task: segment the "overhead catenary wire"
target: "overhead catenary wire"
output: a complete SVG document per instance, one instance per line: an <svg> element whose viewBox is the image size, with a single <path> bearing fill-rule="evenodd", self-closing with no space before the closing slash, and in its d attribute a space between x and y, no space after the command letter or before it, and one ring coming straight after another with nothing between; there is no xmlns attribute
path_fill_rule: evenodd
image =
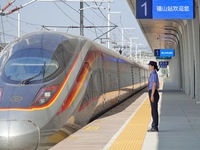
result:
<svg viewBox="0 0 200 150"><path fill-rule="evenodd" d="M104 14L100 8L99 8L102 4L102 2L100 6L95 2L96 6L97 6L99 11L103 17L102 17L99 15L93 10L91 10L101 18L105 20L110 22L112 25L117 25L118 26L120 25L116 24L109 20L108 19ZM125 30L124 35L125 39L128 40L128 36ZM119 22L122 27L123 28L124 28L121 20L121 16L120 18L120 22ZM88 7L92 7L87 3L85 1L85 3ZM118 28L117 27L118 30L121 34L122 36L122 31ZM110 38L111 42L115 42L115 40L111 39ZM117 39L120 41L118 37Z"/></svg>
<svg viewBox="0 0 200 150"><path fill-rule="evenodd" d="M97 12L92 9L91 9L97 16L104 20L106 20L101 16L97 13ZM95 31L96 37L98 36L97 33L97 29L95 27ZM85 4L89 7L91 6L85 2ZM96 3L96 2L95 1L95 3ZM101 4L102 4L102 3L101 2Z"/></svg>
<svg viewBox="0 0 200 150"><path fill-rule="evenodd" d="M65 10L64 12L60 6L59 6L54 2L55 5L62 11L65 16L66 16L75 23L79 25L79 22L78 22L65 13ZM90 31L94 33L94 31L90 30ZM68 6L69 6L69 5L68 4ZM69 28L68 27L68 29L69 29ZM67 32L68 32L68 31L67 30Z"/></svg>
<svg viewBox="0 0 200 150"><path fill-rule="evenodd" d="M23 4L25 5L19 5L21 6L17 7L6 13L5 14L7 15L7 17L16 21L19 21L17 19L10 17L8 17L9 13L10 14L28 5L38 0L31 0L30 2ZM37 24L24 21L21 20L20 22L22 23L26 23L25 24L34 26L38 29L42 29L41 28L42 27L45 25L41 25ZM78 22L77 22L68 15L54 2L57 7L69 18L74 21L78 24ZM2 10L5 11L5 10L6 9ZM11 6L10 4L9 6ZM7 6L6 8L8 8ZM40 28L38 28L39 26Z"/></svg>
<svg viewBox="0 0 200 150"><path fill-rule="evenodd" d="M108 19L103 13L99 7L98 9L103 16L107 21L110 21L110 23L114 25L119 25L114 23L109 20ZM122 23L121 16L120 18L120 22L119 22L122 27L123 29L124 27ZM126 30L124 35L125 39L129 40L128 39L128 38L126 34ZM118 28L118 29L122 35L122 31ZM98 6L98 5L95 1L96 6ZM111 38L111 40L112 40L112 39Z"/></svg>
<svg viewBox="0 0 200 150"><path fill-rule="evenodd" d="M7 15L13 13L13 12L18 10L26 6L31 4L32 3L38 1L36 0L32 0L24 4L19 6L19 7L16 6L15 8L8 12L7 11ZM97 37L98 36L97 34L97 30L101 32L103 34L100 37L103 35L105 35L105 32L102 30L98 28L94 28L95 26L97 27L94 23L89 20L85 15L84 17L88 22L92 24L92 28L93 27L95 31L93 31L88 28L88 30L89 30L94 33L95 33ZM24 21L19 21L22 23L33 26L38 29L41 29L45 27L46 26L37 24ZM62 10L62 9L55 1L54 3L60 10L61 11L71 20L77 24L78 24L80 23L68 15L67 14L66 12ZM99 16L101 19L106 20L108 21L107 17L104 14L100 9L99 7L98 9L101 14L100 16L96 11L92 10L95 14ZM75 11L79 14L80 14L80 12L65 2L61 0L60 2L64 3L66 5ZM103 2L102 2L98 5L97 2L94 2L98 7L102 6ZM10 19L16 20L17 22L17 19L10 17L6 16ZM110 23L114 25L116 25L112 27L114 28L115 30L116 26L117 25L111 22ZM10 1L13 2L10 6L15 7L11 5L17 0L12 0L14 1ZM113 30L112 28L110 31ZM8 8L7 6L6 10ZM86 4L88 5L87 2Z"/></svg>
<svg viewBox="0 0 200 150"><path fill-rule="evenodd" d="M80 28L80 26L42 26L44 27L57 28ZM109 26L85 26L85 28L106 28ZM113 27L117 27L115 26L110 26Z"/></svg>
<svg viewBox="0 0 200 150"><path fill-rule="evenodd" d="M105 32L107 33L112 31L113 30L117 27L119 27L117 25L109 20L108 19L101 10L100 8L102 4L102 1L99 6L96 1L95 3L99 11L102 16L100 16L97 12L92 9L92 11L102 19L108 22L108 21L114 26L112 30L111 28L110 31ZM87 3L85 1L85 3L88 7L92 7ZM110 39L111 42L116 42L114 40ZM97 38L93 40L95 40L101 37L102 37L102 35ZM105 33L103 34L104 36L105 34Z"/></svg>
<svg viewBox="0 0 200 150"><path fill-rule="evenodd" d="M126 30L125 30L123 35L121 36L124 36L126 40L129 40L128 36L130 36L126 34ZM120 24L123 29L124 27L124 26L121 20L120 19ZM119 28L119 31L122 35L122 32Z"/></svg>
<svg viewBox="0 0 200 150"><path fill-rule="evenodd" d="M101 14L105 19L105 20L110 22L110 24L115 25L117 24L113 23L110 19L109 21L108 19L104 14L100 8L100 7L99 5L98 9ZM96 4L95 2L96 6L98 6L97 3Z"/></svg>
<svg viewBox="0 0 200 150"><path fill-rule="evenodd" d="M9 24L16 28L18 28L10 22L9 23L8 18L16 21L19 21L18 19L13 18L9 16L8 15L20 9L36 1L37 0L32 0L27 3L24 4L19 6L19 7L16 6L15 8L11 10L6 13L3 13L4 11L10 7L10 6L15 7L11 5L13 5L13 3L17 0L14 0L9 2L8 0L8 3L4 8L0 10L1 16L1 17L5 15L6 15L7 21ZM28 24L26 25L31 25L37 28L37 29L41 29L42 25L38 25L38 24L31 23L24 21L20 20L21 23ZM27 33L25 31L21 31L23 32ZM13 37L17 37L15 36L13 35ZM39 26L40 28L37 27Z"/></svg>
<svg viewBox="0 0 200 150"><path fill-rule="evenodd" d="M12 23L11 22L7 20L8 25L9 24L16 29L17 29L17 26Z"/></svg>
<svg viewBox="0 0 200 150"><path fill-rule="evenodd" d="M14 24L8 20L4 23L6 23L12 26L13 28L14 26L14 30L13 31L17 31L15 30L19 28ZM28 33L26 31L22 30L21 31L21 32L26 33ZM9 32L5 31L7 32L5 33L12 32L12 30L8 31Z"/></svg>
<svg viewBox="0 0 200 150"><path fill-rule="evenodd" d="M20 20L20 22L25 24L33 26L38 29L41 29L42 26L43 28L43 25L34 23L27 22L22 20ZM7 18L17 21L19 20L12 17L8 16L7 17ZM38 28L39 26L40 28Z"/></svg>
<svg viewBox="0 0 200 150"><path fill-rule="evenodd" d="M101 18L104 20L108 22L109 21L111 24L115 26L118 26L109 20L108 20L108 18L104 15L104 13L101 11L101 9L99 8L103 4L102 1L101 4L98 6L97 2L94 3L96 4L97 7L98 7L98 9L102 16L101 16L93 10L91 10ZM88 7L92 7L88 4L86 2L85 3ZM110 39L111 42L113 42L113 40L112 39ZM112 31L112 29L109 32ZM106 33L108 33L107 31ZM102 16L104 16L102 17ZM111 26L112 27L112 26ZM104 34L105 35L105 34Z"/></svg>
<svg viewBox="0 0 200 150"><path fill-rule="evenodd" d="M75 20L62 10L60 6L57 6L59 5L55 2L53 2L60 11L67 17L72 21L77 24L78 24L80 23Z"/></svg>
<svg viewBox="0 0 200 150"><path fill-rule="evenodd" d="M91 9L97 16L106 21L107 21L107 18L105 17L103 17L97 13L97 12L92 9ZM92 7L90 5L85 2L85 3L88 7Z"/></svg>
<svg viewBox="0 0 200 150"><path fill-rule="evenodd" d="M42 30L44 25L32 23L21 20L20 21L20 22L27 25L32 26L38 30ZM18 21L18 20L9 16L6 17L10 19L12 20L17 21ZM17 28L14 24L7 20L8 23L14 27ZM21 30L22 33L29 33L27 31ZM16 37L14 34L13 37ZM6 33L10 32L12 31L9 31ZM16 32L16 29L15 30Z"/></svg>
<svg viewBox="0 0 200 150"><path fill-rule="evenodd" d="M100 9L98 9L99 11L108 22L109 20L108 19L103 13ZM115 41L111 39L111 42L117 43ZM121 30L118 28L117 28L120 32L122 34ZM110 21L111 24L114 24L114 23ZM120 18L120 24L121 22L121 16ZM117 39L119 39L118 37ZM116 25L117 24L115 24L115 25Z"/></svg>
<svg viewBox="0 0 200 150"><path fill-rule="evenodd" d="M63 3L73 10L79 14L80 14L80 12L72 7L68 4L65 2L63 2ZM85 18L85 15L82 16L90 23L94 26L96 25L90 21L86 16ZM98 29L100 32L104 33L102 30Z"/></svg>
<svg viewBox="0 0 200 150"><path fill-rule="evenodd" d="M106 34L111 31L118 27L119 26L116 26L114 27L109 31L106 32L100 36L94 39L94 41L98 39Z"/></svg>
<svg viewBox="0 0 200 150"><path fill-rule="evenodd" d="M17 36L11 34L5 33L4 34L7 36L16 38ZM3 32L0 32L1 35L2 33Z"/></svg>
<svg viewBox="0 0 200 150"><path fill-rule="evenodd" d="M111 30L110 28L110 31L104 32L98 28L97 28L101 33L102 31L102 35L101 35L94 39L94 41L98 39L98 38L103 36L109 32L115 29L117 26L116 24ZM81 13L69 5L65 2L62 3L64 3L68 6L75 11L80 14ZM84 16L83 16L86 20L94 26L95 26L94 23L92 23L89 19Z"/></svg>
<svg viewBox="0 0 200 150"><path fill-rule="evenodd" d="M11 10L6 13L4 13L4 15L8 15L26 6L38 0L32 0L30 1L29 2L19 6L20 7L17 7ZM60 10L61 11L66 15L64 16L66 16L71 19L71 20L77 24L79 24L79 22L78 22L65 13L55 2L54 3ZM42 25L40 25L27 22L23 21L19 21L28 25L37 26L39 26L40 28L44 26ZM6 8L7 9L10 5L11 7L11 3L10 2L8 7L7 5L3 11L1 12L5 11ZM17 19L10 17L9 18L17 21ZM85 17L88 22L89 20ZM90 31L94 33L91 29ZM14 3L14 1L11 2ZM3 16L2 13L1 16ZM65 1L64 3L66 4ZM39 27L35 27L37 28Z"/></svg>

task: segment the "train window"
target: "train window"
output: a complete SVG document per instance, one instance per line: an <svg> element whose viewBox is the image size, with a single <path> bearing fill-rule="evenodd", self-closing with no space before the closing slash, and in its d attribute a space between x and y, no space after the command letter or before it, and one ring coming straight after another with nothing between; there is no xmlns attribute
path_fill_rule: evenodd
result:
<svg viewBox="0 0 200 150"><path fill-rule="evenodd" d="M22 82L23 81L38 81L48 77L58 70L59 66L59 64L55 56L50 52L46 50L36 49L24 49L26 50L21 50L15 53L8 61L5 65L4 68L4 74L7 80L12 81Z"/></svg>

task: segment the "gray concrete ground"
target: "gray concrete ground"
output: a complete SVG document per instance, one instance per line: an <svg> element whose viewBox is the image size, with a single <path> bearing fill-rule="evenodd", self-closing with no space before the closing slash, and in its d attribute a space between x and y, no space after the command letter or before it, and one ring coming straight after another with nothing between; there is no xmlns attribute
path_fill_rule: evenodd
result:
<svg viewBox="0 0 200 150"><path fill-rule="evenodd" d="M170 84L164 84L164 89L160 91L161 99L160 97L159 105L160 123L159 127L160 133L147 133L144 140L143 146L142 150L200 150L200 104L196 104L195 100L186 95L180 90L175 90L173 86L171 88ZM143 91L143 94L139 93L121 105L113 109L101 117L75 133L61 142L51 149L52 150L62 149L79 150L100 150L109 148L109 143L112 144L112 139L115 139L114 135L119 131L131 115L134 115L134 113L144 100L147 95L147 93Z"/></svg>
<svg viewBox="0 0 200 150"><path fill-rule="evenodd" d="M196 104L195 100L186 95L181 91L175 90L168 90L171 89L170 84L165 84L164 87L163 91L160 91L161 97L159 106L160 118L160 124L159 128L160 132L158 133L147 133L144 142L143 146L143 150L199 150L200 148L200 104Z"/></svg>
<svg viewBox="0 0 200 150"><path fill-rule="evenodd" d="M119 131L122 130L126 122L135 113L142 103L147 97L147 92L141 91L123 103L109 111L99 118L73 134L56 145L49 150L103 150L103 149L107 150L115 139L116 139Z"/></svg>

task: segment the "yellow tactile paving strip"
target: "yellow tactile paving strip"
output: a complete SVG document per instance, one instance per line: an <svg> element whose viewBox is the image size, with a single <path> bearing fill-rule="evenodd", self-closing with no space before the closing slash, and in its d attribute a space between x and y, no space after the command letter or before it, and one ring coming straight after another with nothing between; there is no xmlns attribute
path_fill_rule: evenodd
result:
<svg viewBox="0 0 200 150"><path fill-rule="evenodd" d="M109 150L141 150L147 130L151 118L149 101L148 97L136 113L132 118L125 128L117 138L111 146Z"/></svg>

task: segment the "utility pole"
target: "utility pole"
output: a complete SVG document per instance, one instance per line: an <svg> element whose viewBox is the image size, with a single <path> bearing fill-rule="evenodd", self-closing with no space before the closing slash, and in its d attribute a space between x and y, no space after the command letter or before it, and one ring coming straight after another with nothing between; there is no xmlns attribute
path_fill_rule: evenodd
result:
<svg viewBox="0 0 200 150"><path fill-rule="evenodd" d="M0 6L0 16L4 16L9 15L33 3L38 2L80 2L80 35L83 36L84 36L84 12L83 8L84 2L101 2L101 3L105 2L111 4L109 3L114 1L112 0L28 0L30 1L17 7L9 11L5 12L4 12L11 4L15 2L15 0L11 1L13 2L7 4L2 10ZM18 22L18 31L20 31L20 25ZM18 13L18 20L20 20L20 13ZM18 32L18 36L20 36L20 32Z"/></svg>
<svg viewBox="0 0 200 150"><path fill-rule="evenodd" d="M108 17L107 15L108 20L108 24L107 22L108 28L107 30L108 32L107 36L108 40L108 49L110 49L110 0L108 0L108 12L107 13Z"/></svg>
<svg viewBox="0 0 200 150"><path fill-rule="evenodd" d="M84 13L83 6L83 2L80 2L80 35L83 36L84 36Z"/></svg>
<svg viewBox="0 0 200 150"><path fill-rule="evenodd" d="M122 27L121 31L122 29L121 33L122 31L122 43L121 41L122 45L122 49L124 45L124 29Z"/></svg>
<svg viewBox="0 0 200 150"><path fill-rule="evenodd" d="M132 56L133 44L133 40L138 40L140 38L136 37L131 37L130 40L130 58Z"/></svg>
<svg viewBox="0 0 200 150"><path fill-rule="evenodd" d="M122 42L121 40L122 45L122 49L124 45L124 30L135 30L135 28L121 28L122 38Z"/></svg>
<svg viewBox="0 0 200 150"><path fill-rule="evenodd" d="M135 44L136 48L136 63L138 60L138 46L142 45L144 44Z"/></svg>
<svg viewBox="0 0 200 150"><path fill-rule="evenodd" d="M21 19L21 15L19 11L18 12L18 37L22 36L21 35L21 21L20 23Z"/></svg>

